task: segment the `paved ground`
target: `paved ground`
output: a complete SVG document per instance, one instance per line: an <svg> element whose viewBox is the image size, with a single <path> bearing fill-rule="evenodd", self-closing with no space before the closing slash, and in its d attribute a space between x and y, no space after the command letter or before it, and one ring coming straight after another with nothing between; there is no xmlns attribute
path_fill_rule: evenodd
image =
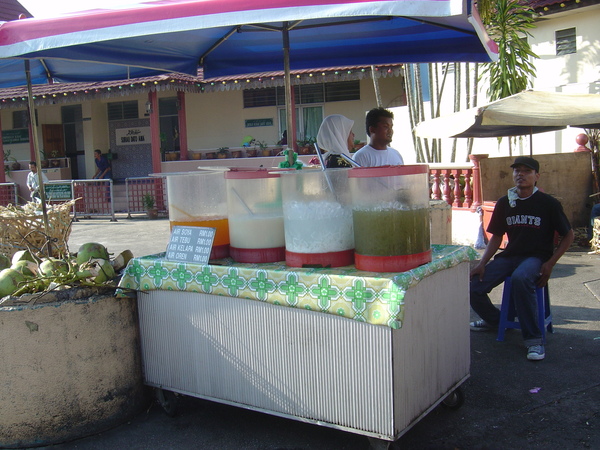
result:
<svg viewBox="0 0 600 450"><path fill-rule="evenodd" d="M463 386L466 403L457 411L438 407L398 440L398 449L559 449L600 448L600 255L590 255L587 248L573 247L555 267L550 288L555 334L549 335L545 361L527 362L519 331L508 331L505 343L497 342L491 333L471 333L471 377ZM48 447L54 450L135 449L368 449L370 444L365 437L192 398L181 398L179 415L174 418L167 417L159 406L154 405L130 422L100 434L69 443ZM168 220L122 219L115 223L95 219L75 223L69 242L72 252L84 241L99 241L115 253L128 248L137 256L165 251L168 240ZM500 293L496 290L493 297L498 301Z"/></svg>

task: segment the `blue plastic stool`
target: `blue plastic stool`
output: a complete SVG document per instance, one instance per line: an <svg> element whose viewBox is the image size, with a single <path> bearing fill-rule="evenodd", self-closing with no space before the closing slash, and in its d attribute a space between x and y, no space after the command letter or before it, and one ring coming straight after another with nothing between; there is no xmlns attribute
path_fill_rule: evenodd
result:
<svg viewBox="0 0 600 450"><path fill-rule="evenodd" d="M510 328L517 329L521 329L516 313L515 307L511 297L511 277L507 277L504 283L498 330L497 341L503 341L506 329ZM542 288L536 288L537 299L538 321L542 336L542 343L545 344L546 340L546 330L551 333L553 332L552 323L552 318L549 299L548 284Z"/></svg>

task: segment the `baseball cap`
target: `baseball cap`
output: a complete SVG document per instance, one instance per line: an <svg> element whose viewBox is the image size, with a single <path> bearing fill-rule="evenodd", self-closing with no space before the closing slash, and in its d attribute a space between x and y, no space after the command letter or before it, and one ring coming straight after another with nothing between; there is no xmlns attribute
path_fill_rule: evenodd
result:
<svg viewBox="0 0 600 450"><path fill-rule="evenodd" d="M518 156L520 157L515 158L514 163L509 167L513 168L518 165L523 165L528 167L536 171L537 172L539 172L539 162L536 160L530 157L522 156Z"/></svg>

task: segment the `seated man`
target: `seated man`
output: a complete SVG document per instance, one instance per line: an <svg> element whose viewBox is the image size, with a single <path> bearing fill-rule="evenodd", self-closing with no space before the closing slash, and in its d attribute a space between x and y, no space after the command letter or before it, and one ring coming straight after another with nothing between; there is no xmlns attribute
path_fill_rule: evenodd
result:
<svg viewBox="0 0 600 450"><path fill-rule="evenodd" d="M491 302L488 295L491 290L503 282L508 275L512 277L512 294L529 360L542 360L545 356L545 350L542 344L542 333L538 326L536 288L546 285L556 263L573 242L574 234L558 200L538 190L536 186L540 176L538 161L529 157L519 156L512 165L515 186L509 190L507 195L499 199L496 205L487 231L493 235L489 242L479 263L471 270L470 301L472 308L483 319L470 323L471 331L495 330L499 324L500 312ZM508 244L505 250L500 253L488 264L500 246L504 232L508 235ZM554 238L555 230L563 239L554 251Z"/></svg>

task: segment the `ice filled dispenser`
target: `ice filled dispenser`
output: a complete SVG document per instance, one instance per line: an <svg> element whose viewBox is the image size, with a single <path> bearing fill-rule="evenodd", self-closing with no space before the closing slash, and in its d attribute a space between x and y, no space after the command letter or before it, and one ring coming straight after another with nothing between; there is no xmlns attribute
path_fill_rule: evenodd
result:
<svg viewBox="0 0 600 450"><path fill-rule="evenodd" d="M191 172L167 174L167 188L170 226L191 226L215 228L216 232L211 253L210 259L217 259L229 257L229 235L226 188L223 172L199 171L201 172Z"/></svg>
<svg viewBox="0 0 600 450"><path fill-rule="evenodd" d="M285 231L286 265L293 267L311 266L336 267L350 265L354 263L354 241L351 198L348 183L348 169L338 169L318 170L304 169L281 174L281 183Z"/></svg>
<svg viewBox="0 0 600 450"><path fill-rule="evenodd" d="M431 261L429 211L428 178L429 169L427 165L408 165L350 169L349 177L352 197L353 220L355 244L355 264L357 269L375 272L404 272Z"/></svg>
<svg viewBox="0 0 600 450"><path fill-rule="evenodd" d="M245 263L262 263L284 261L285 253L284 227L280 185L280 177L278 173L270 173L266 169L254 170L233 169L225 173L227 185L227 202L229 214L230 254L235 261Z"/></svg>

